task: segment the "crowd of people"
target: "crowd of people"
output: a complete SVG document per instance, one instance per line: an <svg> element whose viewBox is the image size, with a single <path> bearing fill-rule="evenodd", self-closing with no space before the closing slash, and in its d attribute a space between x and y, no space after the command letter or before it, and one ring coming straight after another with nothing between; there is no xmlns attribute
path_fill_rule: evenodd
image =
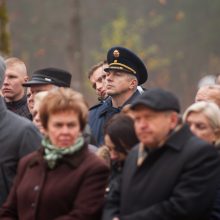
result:
<svg viewBox="0 0 220 220"><path fill-rule="evenodd" d="M119 46L114 46L107 51L106 59L92 67L88 74L88 79L96 92L98 103L89 108L84 95L71 88L71 74L67 71L59 68L47 67L34 71L30 79L25 63L21 59L13 57L4 59L0 56L0 81L1 85L0 108L0 219L5 220L137 220L215 220L220 219L220 158L219 154L220 144L220 87L217 77L214 84L202 85L195 96L195 101L181 114L180 102L173 92L159 88L146 89L141 86L148 80L148 72L146 66L137 54L127 48Z"/></svg>

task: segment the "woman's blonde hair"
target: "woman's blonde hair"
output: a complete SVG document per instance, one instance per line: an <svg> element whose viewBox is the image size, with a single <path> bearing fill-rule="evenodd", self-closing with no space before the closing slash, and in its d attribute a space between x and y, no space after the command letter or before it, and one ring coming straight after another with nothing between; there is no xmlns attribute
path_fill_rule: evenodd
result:
<svg viewBox="0 0 220 220"><path fill-rule="evenodd" d="M218 106L218 105L213 102L201 101L200 101L193 104L187 108L183 115L183 121L186 122L188 115L193 112L199 113L203 113L206 117L208 120L210 125L213 129L217 138L217 140L215 144L220 144L220 110Z"/></svg>
<svg viewBox="0 0 220 220"><path fill-rule="evenodd" d="M69 88L58 88L48 92L48 93L43 99L40 105L39 111L40 117L41 122L44 129L47 129L48 120L50 115L56 113L60 112L73 111L77 113L79 118L80 125L81 131L84 129L87 122L88 114L88 106L82 94L73 90Z"/></svg>

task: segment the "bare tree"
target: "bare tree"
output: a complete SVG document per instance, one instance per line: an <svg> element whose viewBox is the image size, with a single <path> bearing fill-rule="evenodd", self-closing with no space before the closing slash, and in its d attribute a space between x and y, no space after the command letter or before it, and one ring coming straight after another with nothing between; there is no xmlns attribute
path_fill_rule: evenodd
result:
<svg viewBox="0 0 220 220"><path fill-rule="evenodd" d="M72 74L72 87L76 90L83 92L83 79L82 62L83 64L82 55L82 42L81 32L82 34L81 25L81 17L80 0L72 0L71 3L72 11L72 15L70 25L70 37L68 46L69 64Z"/></svg>
<svg viewBox="0 0 220 220"><path fill-rule="evenodd" d="M0 50L3 54L8 55L10 52L10 39L8 31L8 14L6 4L6 0L0 0Z"/></svg>

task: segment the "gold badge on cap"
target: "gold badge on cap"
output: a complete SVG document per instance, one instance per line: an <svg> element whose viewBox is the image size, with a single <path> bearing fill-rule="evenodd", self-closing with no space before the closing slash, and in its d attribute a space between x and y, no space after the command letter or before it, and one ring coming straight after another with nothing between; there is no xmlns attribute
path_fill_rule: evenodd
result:
<svg viewBox="0 0 220 220"><path fill-rule="evenodd" d="M118 58L120 54L118 50L114 50L113 55L115 58Z"/></svg>

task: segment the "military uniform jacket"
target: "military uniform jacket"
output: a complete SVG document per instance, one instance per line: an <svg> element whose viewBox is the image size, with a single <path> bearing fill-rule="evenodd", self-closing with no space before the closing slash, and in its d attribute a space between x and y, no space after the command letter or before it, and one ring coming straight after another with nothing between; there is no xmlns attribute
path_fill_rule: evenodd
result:
<svg viewBox="0 0 220 220"><path fill-rule="evenodd" d="M76 220L99 220L101 216L101 211L103 207L105 187L106 186L109 172L108 168L103 161L98 158L95 154L88 151L86 144L83 149L72 155L66 155L61 159L58 162L57 166L53 169L49 169L46 162L43 157L43 149L28 155L22 159L19 164L18 173L16 177L15 182L9 195L0 212L0 220L7 220L17 219L22 220Z"/></svg>
<svg viewBox="0 0 220 220"><path fill-rule="evenodd" d="M213 204L215 197L220 175L220 161L219 156L213 146L206 143L196 137L190 132L189 128L185 125L178 131L172 135L162 148L156 150L150 153L141 166L137 168L138 148L133 149L129 155L125 164L121 181L113 190L111 199L109 197L104 211L103 220L110 220L114 216L119 216L120 220L208 220Z"/></svg>
<svg viewBox="0 0 220 220"><path fill-rule="evenodd" d="M101 104L97 105L96 106L91 108L89 114L89 124L92 131L92 134L96 140L97 144L97 146L100 146L104 141L104 131L103 133L104 126L108 119L112 117L114 115L120 112L122 108L126 105L131 103L136 97L140 95L140 93L138 90L119 108L114 108L112 105L112 101L110 96L106 101Z"/></svg>

